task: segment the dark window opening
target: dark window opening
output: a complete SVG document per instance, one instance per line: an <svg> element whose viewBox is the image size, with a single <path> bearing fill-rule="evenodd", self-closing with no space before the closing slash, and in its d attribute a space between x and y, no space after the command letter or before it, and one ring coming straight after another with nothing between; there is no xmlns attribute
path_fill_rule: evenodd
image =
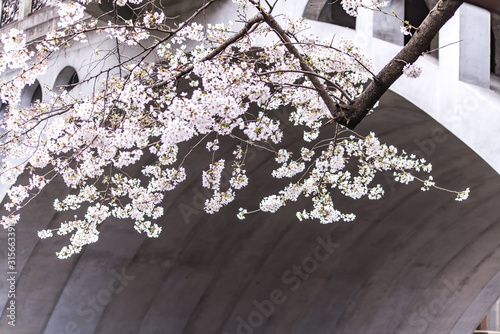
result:
<svg viewBox="0 0 500 334"><path fill-rule="evenodd" d="M41 86L42 85L38 84L33 94L31 99L30 104L33 104L37 102L41 102L42 100L42 91Z"/></svg>
<svg viewBox="0 0 500 334"><path fill-rule="evenodd" d="M114 0L100 0L99 4L100 9L104 12L104 14L122 21L132 20L134 23L138 17L137 13L135 13L136 7L140 7L145 10L145 5L141 5L141 6L128 3L124 6L118 6Z"/></svg>
<svg viewBox="0 0 500 334"><path fill-rule="evenodd" d="M355 29L356 23L356 18L346 13L341 4L339 0L329 0L322 9L318 18L318 22L319 21L330 23L337 25L346 27L348 28Z"/></svg>
<svg viewBox="0 0 500 334"><path fill-rule="evenodd" d="M37 79L33 84L25 87L22 92L21 95L20 107L24 108L29 106L36 102L42 102L43 99L42 88Z"/></svg>
<svg viewBox="0 0 500 334"><path fill-rule="evenodd" d="M490 72L500 76L500 45L497 45L497 43L500 43L500 15L493 13L491 15L491 29L490 34L491 32L490 41Z"/></svg>
<svg viewBox="0 0 500 334"><path fill-rule="evenodd" d="M67 90L69 91L73 89L76 84L79 83L79 78L77 73L75 72L71 77L68 83L68 87L69 86Z"/></svg>
<svg viewBox="0 0 500 334"><path fill-rule="evenodd" d="M405 0L405 8L404 12L405 20L409 22L411 26L415 27L419 27L429 12L429 9L427 5L424 0ZM404 44L406 45L412 37L411 35L404 35ZM431 51L431 45L429 45L425 51ZM412 33L414 32L412 28Z"/></svg>
<svg viewBox="0 0 500 334"><path fill-rule="evenodd" d="M56 93L60 93L63 91L70 91L80 82L79 77L75 69L70 66L66 66L59 74L56 79L54 85L54 90Z"/></svg>

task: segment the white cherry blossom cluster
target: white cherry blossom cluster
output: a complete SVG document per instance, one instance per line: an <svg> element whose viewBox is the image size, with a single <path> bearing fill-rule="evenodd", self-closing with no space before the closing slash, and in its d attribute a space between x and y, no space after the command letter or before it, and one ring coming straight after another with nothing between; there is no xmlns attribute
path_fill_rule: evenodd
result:
<svg viewBox="0 0 500 334"><path fill-rule="evenodd" d="M272 176L279 179L282 178L291 178L301 172L304 171L305 167L305 163L302 162L292 161L291 162L283 164L282 166L272 172Z"/></svg>
<svg viewBox="0 0 500 334"><path fill-rule="evenodd" d="M218 190L220 189L220 184L222 171L224 170L224 165L225 161L222 159L215 163L210 165L208 170L202 172L202 186L209 189Z"/></svg>
<svg viewBox="0 0 500 334"><path fill-rule="evenodd" d="M83 18L84 14L85 6L84 6L77 2L69 1L71 2L60 2L56 5L58 5L58 12L60 19L58 23L58 27L66 27L70 26L74 24Z"/></svg>
<svg viewBox="0 0 500 334"><path fill-rule="evenodd" d="M458 193L457 198L456 196L456 201L463 201L467 199L468 199L470 192L470 188L465 188L467 189L463 191Z"/></svg>
<svg viewBox="0 0 500 334"><path fill-rule="evenodd" d="M332 196L336 188L342 194L355 200L365 196L372 200L379 200L384 194L384 190L381 184L371 185L376 173L390 170L394 170L395 180L404 184L417 180L423 183L422 190L424 191L434 188L443 189L436 186L431 175L427 180L422 180L411 173L429 173L432 169L431 165L426 163L425 159L420 159L403 151L399 152L395 147L382 144L374 134L370 133L366 138L353 136L338 143L330 142L327 150L322 151L320 156L315 160L309 173L303 175L300 181L291 183L277 195L273 195L263 198L260 204L260 211L275 212L289 201L295 201L301 196L310 197L313 203L313 209L309 211L296 212L299 219L317 219L324 224L339 221L352 221L355 217L353 213L345 214L335 208ZM468 198L469 189L462 192L455 192L459 201ZM277 161L285 163L288 159L281 159L285 152L280 150L277 154ZM240 209L238 216L241 220L249 212L245 209ZM357 164L357 175L352 175L350 169ZM276 173L287 164L272 172L274 177L281 177ZM307 150L310 155L312 150Z"/></svg>
<svg viewBox="0 0 500 334"><path fill-rule="evenodd" d="M260 203L260 209L265 212L269 212L274 213L285 204L285 203L282 197L277 195L272 195L262 199Z"/></svg>
<svg viewBox="0 0 500 334"><path fill-rule="evenodd" d="M217 212L224 206L228 204L234 200L234 196L235 196L234 192L231 188L226 191L222 192L217 190L215 190L213 195L211 198L207 199L205 203L204 210L208 213L212 214Z"/></svg>
<svg viewBox="0 0 500 334"><path fill-rule="evenodd" d="M157 221L165 214L162 204L168 194L188 177L183 163L194 149L208 150L213 159L206 160L200 183L213 193L204 203L206 212L214 213L235 199L236 191L248 185L249 179L244 168L248 147L254 145L276 153L275 159L278 164L271 177L291 179L291 183L276 194L265 197L259 205L260 211L273 212L302 196L310 198L312 207L297 214L299 219L316 219L323 223L353 220L355 215L342 213L334 207L334 191L355 199L363 197L378 199L384 195L383 186L371 184L377 172L392 170L398 182L422 181L424 189L437 188L431 177L424 182L413 173L430 172L431 165L379 142L375 135L326 142L317 138L335 120L300 63L283 42L276 38L263 47L254 48L253 40L276 35L275 31L261 21L237 37L231 23L204 26L193 21L170 25L164 13L158 10L140 12L135 22L116 23L82 19L82 6L77 3L60 4L61 28L33 44L38 54L28 51L23 33L15 30L1 37L4 46L0 59L0 71L20 69L14 79L0 81L0 98L11 106L3 122L5 133L0 152L10 157L28 157L29 184L10 187L6 208L11 213L0 221L5 228L19 221L19 211L53 179L59 176L74 192L53 202L56 211L83 210L83 214L71 221L62 222L59 228L39 231L40 238L69 235L69 243L56 254L61 258L68 258L99 239L99 226L110 217L132 221L136 230L150 237L158 237L164 226ZM87 95L49 93L50 99L21 109L18 103L21 91L47 70L47 58L76 41L84 41L93 30L123 46L142 44L136 56L124 60L105 72L93 82L95 90ZM283 29L294 38L294 45L327 89L327 93L337 103L348 104L359 95L374 69L372 63L353 42L345 39L322 40L308 33L305 20L279 17ZM283 106L292 108L288 119L303 131L307 146L294 153L282 147L282 140L287 134L274 112ZM0 172L2 180L11 185L23 170L22 166L4 161ZM227 164L230 172L225 172L226 160L215 157L223 141L235 143L234 161ZM341 4L354 15L358 6L381 6L382 2L347 0ZM234 0L240 7L240 17L245 18L244 8L253 6L253 1ZM118 0L115 5L138 4L139 0ZM141 166L141 175L130 175L131 166ZM179 157L179 147L189 147L189 153ZM468 190L458 193L457 201L466 199ZM189 90L181 91L179 82L189 83ZM237 216L242 219L251 212L241 209ZM223 172L230 176L228 182L222 182ZM155 158L146 160L146 151Z"/></svg>
<svg viewBox="0 0 500 334"><path fill-rule="evenodd" d="M40 239L44 239L49 238L53 236L53 231L51 230L40 230L42 231L38 231L38 236Z"/></svg>
<svg viewBox="0 0 500 334"><path fill-rule="evenodd" d="M232 188L237 189L239 190L248 185L248 178L245 174L245 170L243 170L239 167L238 167L233 170L232 176L230 180L230 184Z"/></svg>
<svg viewBox="0 0 500 334"><path fill-rule="evenodd" d="M150 13L152 12L148 12L144 15L143 22L144 26L148 28L150 28L160 26L165 22L166 18L165 14L162 12L156 12Z"/></svg>
<svg viewBox="0 0 500 334"><path fill-rule="evenodd" d="M162 228L155 223L152 224L150 221L137 221L134 226L134 228L140 233L141 233L145 232L149 238L158 238L161 232Z"/></svg>
<svg viewBox="0 0 500 334"><path fill-rule="evenodd" d="M252 141L266 141L270 138L273 143L279 143L282 137L282 133L279 127L279 121L272 120L270 117L265 116L263 112L260 112L256 121L250 122L245 126L244 132L248 137Z"/></svg>
<svg viewBox="0 0 500 334"><path fill-rule="evenodd" d="M411 26L404 24L406 25L401 26L400 29L402 34L405 35L412 35L411 30L412 29Z"/></svg>
<svg viewBox="0 0 500 334"><path fill-rule="evenodd" d="M206 147L208 151L217 151L219 148L219 143L218 139L213 140L215 141L207 142Z"/></svg>
<svg viewBox="0 0 500 334"><path fill-rule="evenodd" d="M389 1L377 0L341 0L341 3L343 8L349 15L353 16L357 16L357 8L360 7L364 7L372 9L380 9L383 7L387 6L388 2Z"/></svg>
<svg viewBox="0 0 500 334"><path fill-rule="evenodd" d="M422 71L422 68L413 64L406 64L403 69L403 72L407 77L412 78L417 78L421 75Z"/></svg>
<svg viewBox="0 0 500 334"><path fill-rule="evenodd" d="M145 30L141 28L137 27L132 28L124 27L116 28L112 22L108 22L108 26L112 27L104 29L104 32L107 33L109 38L116 38L120 43L124 43L129 46L137 45L140 41L144 40L150 37L150 34Z"/></svg>
<svg viewBox="0 0 500 334"><path fill-rule="evenodd" d="M0 224L6 229L9 227L15 226L18 222L20 218L20 215L18 214L11 214L8 216L2 216L2 218Z"/></svg>
<svg viewBox="0 0 500 334"><path fill-rule="evenodd" d="M8 68L16 69L17 68L21 68L25 66L27 61L33 56L33 52L29 52L26 48L26 37L23 32L23 31L12 28L8 33L4 33L0 36L0 40L2 43L2 51L0 59L0 73L4 72Z"/></svg>
<svg viewBox="0 0 500 334"><path fill-rule="evenodd" d="M341 3L343 8L349 15L353 16L357 16L357 8L361 6L362 2L362 0L342 0Z"/></svg>
<svg viewBox="0 0 500 334"><path fill-rule="evenodd" d="M275 158L276 162L281 163L286 163L291 157L291 153L289 152L285 149L279 149L279 151L277 153Z"/></svg>
<svg viewBox="0 0 500 334"><path fill-rule="evenodd" d="M142 0L116 0L116 5L122 7L129 3L136 5L140 4L144 1ZM91 1L93 0L89 0Z"/></svg>
<svg viewBox="0 0 500 334"><path fill-rule="evenodd" d="M56 252L56 254L59 259L66 259L70 257L75 254L77 254L81 252L82 247L77 247L73 245L67 245L69 246L65 246L58 252Z"/></svg>

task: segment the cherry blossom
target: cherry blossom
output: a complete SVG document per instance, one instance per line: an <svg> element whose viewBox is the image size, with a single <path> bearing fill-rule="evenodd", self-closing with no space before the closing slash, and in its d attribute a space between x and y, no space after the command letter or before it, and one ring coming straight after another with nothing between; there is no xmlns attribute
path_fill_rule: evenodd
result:
<svg viewBox="0 0 500 334"><path fill-rule="evenodd" d="M420 75L422 71L422 68L417 66L414 64L406 64L403 69L403 72L407 77L412 78L418 78Z"/></svg>
<svg viewBox="0 0 500 334"><path fill-rule="evenodd" d="M0 221L5 228L18 223L22 208L55 178L61 178L74 192L53 202L55 211L83 210L83 214L60 224L60 228L43 230L38 233L41 239L68 235L69 243L56 254L60 258L67 258L80 252L82 248L99 240L99 227L110 217L131 221L136 232L156 238L166 226L160 219L164 213L162 203L168 194L189 177L185 164L192 150L202 150L213 158L197 162L202 168L201 185L211 193L204 203L204 210L211 215L232 202L240 190L253 181L245 174L248 148L257 147L274 155L272 178L289 180L289 185L238 211L237 218L260 211L273 213L302 197L309 199L311 208L297 212L298 219L314 219L324 223L354 220L354 213L341 213L334 205L336 196L377 200L384 195L383 185L372 184L377 173L392 171L397 183L422 182L422 190L439 189L432 177L421 178L433 168L426 161L379 141L375 134L361 136L340 126L325 101L325 95L337 104L346 104L359 96L368 80L373 79L374 64L352 41L342 38L323 40L309 33L306 20L278 17L280 28L294 39L295 54L263 17L272 15L272 8L253 0L233 0L243 23L238 26L232 22L202 25L194 21L212 1L208 1L184 22L173 24L162 10L153 6L138 12L135 21L113 22L83 18L86 1L59 3L60 28L28 46L23 32L14 29L1 36L0 73L9 73L9 79L0 80L0 99L9 106L3 125L1 153L13 159L4 161L0 171L2 181L10 186L6 208L11 212ZM22 89L48 70L48 60L74 43L85 43L94 32L118 44L117 49L95 53L104 59L112 58L122 46L137 46L137 54L103 70L100 76L85 79L96 88L88 95L47 91L50 99L22 108L18 105ZM288 120L302 136L301 148L295 152L283 146L283 139L290 135L275 112L284 106L291 107ZM358 6L376 9L386 5L380 1L343 0L342 5L350 15L357 15ZM228 159L215 158L223 143L231 143L234 150ZM17 177L25 169L30 170L29 184L13 185ZM410 77L419 77L421 68L407 64L402 72ZM128 167L141 166L141 176L133 177L127 173ZM470 196L468 188L461 192L452 191L460 202ZM141 4L140 0L118 0L116 6ZM310 76L318 79L327 92L322 95ZM269 43L256 48L254 41L268 37ZM324 132L335 132L335 138L324 139ZM181 90L179 82L186 82L190 89ZM222 174L230 175L228 182L222 182ZM154 156L145 163L145 155ZM306 62L313 72L304 69ZM178 147L189 147L188 153Z"/></svg>

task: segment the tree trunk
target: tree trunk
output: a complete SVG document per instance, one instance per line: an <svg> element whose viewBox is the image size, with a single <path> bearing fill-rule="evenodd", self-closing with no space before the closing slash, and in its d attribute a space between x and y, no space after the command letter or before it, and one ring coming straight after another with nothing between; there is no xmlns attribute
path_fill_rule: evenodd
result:
<svg viewBox="0 0 500 334"><path fill-rule="evenodd" d="M379 99L402 74L403 67L407 64L412 64L425 52L428 45L441 28L454 14L463 2L456 0L440 0L434 8L429 13L425 19L415 32L413 36L410 40L392 60L379 72L362 93L362 94L351 103L347 105L337 106L343 112L331 113L337 115L342 114L346 116L336 119L339 123L353 129L357 126L372 108Z"/></svg>

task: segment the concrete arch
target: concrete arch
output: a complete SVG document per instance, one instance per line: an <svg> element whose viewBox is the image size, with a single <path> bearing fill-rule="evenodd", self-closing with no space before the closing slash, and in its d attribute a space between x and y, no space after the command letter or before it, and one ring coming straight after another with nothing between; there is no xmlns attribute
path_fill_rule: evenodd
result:
<svg viewBox="0 0 500 334"><path fill-rule="evenodd" d="M293 214L304 202L283 210L277 215L255 215L243 222L236 219L237 207L261 200L256 194L270 194L280 183L261 181L275 167L272 159L256 151L247 166L252 185L237 197L237 203L210 217L201 212L204 196L199 178L192 178L164 200L166 215L161 221L164 231L159 239L149 240L137 234L129 223L110 221L102 226L100 242L86 248L81 255L66 261L56 261L54 254L62 245L63 240L38 241L35 232L71 218L73 213L52 213L53 193L61 197L69 191L60 183L55 183L47 194L32 202L17 228L19 253L18 257L17 306L30 321L19 321L15 329L27 333L64 333L68 328L86 333L264 333L429 333L466 333L480 321L487 303L477 303L479 296L487 294L492 301L500 295L500 286L494 283L500 269L500 249L497 195L500 190L500 176L462 142L422 111L395 94L389 92L382 101L379 111L368 118L358 131L374 130L385 140L425 157L434 164L435 176L442 186L461 189L469 185L472 189L471 199L463 203L454 202L453 197L439 192L421 193L418 185L398 186L383 176L380 180L388 195L381 201L352 201L339 198L335 205L343 210L356 212L359 218L353 223L324 225L314 222L298 222ZM6 293L0 295L3 312L0 329L6 330ZM185 168L199 176L198 157L194 157ZM298 133L285 144L291 149L297 148ZM221 147L222 155L231 154L232 147ZM0 281L0 290L5 291L7 282Z"/></svg>
<svg viewBox="0 0 500 334"><path fill-rule="evenodd" d="M381 202L339 200L336 204L345 211L354 211L359 215L355 223L326 225L296 221L292 207L276 215L257 215L242 223L234 217L237 207L258 201L256 194L267 194L274 190L278 183L255 183L238 197L238 202L215 216L205 216L200 209L204 199L199 179L191 179L165 200L166 216L161 223L165 230L159 240L147 240L136 234L131 225L112 220L103 226L99 243L86 248L80 257L58 262L53 255L66 241L40 242L35 230L57 226L57 222L72 218L73 213L54 213L51 207L55 193L61 198L69 191L60 183L56 183L31 204L17 228L18 259L17 304L20 316L16 332L53 334L70 332L93 333L235 333L244 331L258 333L454 333L467 333L474 328L491 304L499 295L498 195L500 187L497 143L491 143L491 134L496 133L498 97L489 90L461 82L455 68L447 68L425 57L423 81L401 79L393 89L424 109L427 114L394 94L388 93L382 101L381 107L360 126L359 132L374 130L385 140L424 156L433 163L440 185L456 189L473 188L469 202L457 203L442 193L420 193L418 185L401 187L381 177L388 196ZM369 12L361 12L356 31L341 30L374 53L377 67L392 56L396 46L373 38L373 18ZM270 158L256 151L248 166L250 178L259 179L274 167ZM1 331L8 332L8 282L0 279ZM316 32L336 34L331 25L313 22ZM288 4L287 12L302 13L304 0ZM201 168L194 158L187 167L196 173ZM467 146L472 147L498 171L493 170ZM439 59L455 66L452 56ZM287 145L293 149L296 142L292 136ZM5 244L6 234L0 234L0 244ZM229 155L233 148L225 147L221 150ZM1 259L8 258L3 247Z"/></svg>
<svg viewBox="0 0 500 334"><path fill-rule="evenodd" d="M422 75L416 79L410 79L403 76L394 83L391 89L401 95L423 110L456 135L488 162L496 171L500 173L500 142L491 140L500 125L500 115L497 111L500 107L500 95L490 89L490 12L469 4L464 4L455 15L439 32L439 46L447 46L439 49L439 60L429 55L422 56L415 64L423 68ZM403 44L403 36L396 21L387 22L387 15L377 15L367 10L359 10L355 31L323 22L308 20L314 33L326 39L336 36L343 36L352 40L373 59L376 71L381 70L397 53ZM315 2L303 0L302 6L281 8L281 11L292 15L305 15L309 5ZM395 1L388 10L393 10L400 16L404 16L404 7L401 1ZM474 33L469 29L474 26ZM379 29L386 29L382 33Z"/></svg>
<svg viewBox="0 0 500 334"><path fill-rule="evenodd" d="M475 328L470 325L477 321L478 317L483 316L490 310L492 306L497 300L497 292L500 285L500 272L498 272L484 287L482 290L471 303L470 305L456 324L450 334L457 334L465 332L466 328L468 332L472 332Z"/></svg>

